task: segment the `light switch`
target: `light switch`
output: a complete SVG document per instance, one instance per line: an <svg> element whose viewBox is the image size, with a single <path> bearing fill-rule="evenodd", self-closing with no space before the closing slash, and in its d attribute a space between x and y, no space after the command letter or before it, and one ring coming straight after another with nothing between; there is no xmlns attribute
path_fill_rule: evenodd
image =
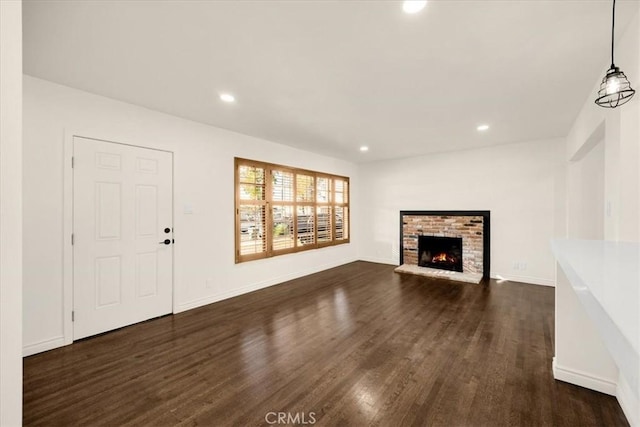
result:
<svg viewBox="0 0 640 427"><path fill-rule="evenodd" d="M184 214L192 214L194 213L193 206L190 204L184 204L183 211Z"/></svg>

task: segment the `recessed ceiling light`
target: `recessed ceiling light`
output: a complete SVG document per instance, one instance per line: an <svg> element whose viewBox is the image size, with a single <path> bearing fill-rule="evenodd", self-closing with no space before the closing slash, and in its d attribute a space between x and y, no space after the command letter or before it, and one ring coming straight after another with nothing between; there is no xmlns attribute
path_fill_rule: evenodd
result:
<svg viewBox="0 0 640 427"><path fill-rule="evenodd" d="M365 146L361 146L360 149L361 152L365 152L369 150L369 147Z"/></svg>
<svg viewBox="0 0 640 427"><path fill-rule="evenodd" d="M235 101L235 97L232 95L227 93L223 93L219 96L222 101L230 103Z"/></svg>
<svg viewBox="0 0 640 427"><path fill-rule="evenodd" d="M405 0L403 3L403 10L405 13L412 14L416 13L420 11L426 6L427 0Z"/></svg>
<svg viewBox="0 0 640 427"><path fill-rule="evenodd" d="M480 131L485 131L489 129L489 125L485 124L484 124L477 126L477 130Z"/></svg>

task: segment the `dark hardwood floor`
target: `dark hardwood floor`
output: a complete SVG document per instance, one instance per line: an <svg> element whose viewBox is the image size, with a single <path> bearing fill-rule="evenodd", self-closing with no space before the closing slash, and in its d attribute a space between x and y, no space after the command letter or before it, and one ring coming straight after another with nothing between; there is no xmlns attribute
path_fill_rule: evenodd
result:
<svg viewBox="0 0 640 427"><path fill-rule="evenodd" d="M77 342L72 345L24 359L24 425L70 426L75 425L150 425L248 426L277 421L278 412L288 412L294 421L333 426L367 426L434 425L445 426L620 426L628 424L615 398L554 380L550 369L553 355L554 289L510 282L469 285L393 273L393 266L357 262L180 314L164 317Z"/></svg>

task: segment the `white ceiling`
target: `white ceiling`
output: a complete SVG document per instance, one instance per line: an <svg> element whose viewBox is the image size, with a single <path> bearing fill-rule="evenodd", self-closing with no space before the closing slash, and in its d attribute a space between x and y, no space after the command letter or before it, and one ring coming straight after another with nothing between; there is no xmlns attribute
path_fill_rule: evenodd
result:
<svg viewBox="0 0 640 427"><path fill-rule="evenodd" d="M24 6L24 69L27 74L185 118L315 152L361 162L537 139L565 136L579 110L599 76L609 64L611 1L479 1L432 1L417 15L403 14L400 2L382 1L25 1ZM627 25L635 9L630 1L617 3L618 35ZM236 104L223 104L217 97L222 90L236 95ZM476 131L477 124L490 123L491 129L483 134ZM371 147L368 153L358 151L361 144Z"/></svg>

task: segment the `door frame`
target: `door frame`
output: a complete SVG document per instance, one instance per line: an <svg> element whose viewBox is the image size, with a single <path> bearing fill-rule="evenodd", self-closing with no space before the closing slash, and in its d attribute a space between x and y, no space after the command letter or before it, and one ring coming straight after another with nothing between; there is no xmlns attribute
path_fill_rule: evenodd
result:
<svg viewBox="0 0 640 427"><path fill-rule="evenodd" d="M142 141L142 145L130 143L127 137L104 132L69 130L65 128L64 137L63 170L63 234L62 238L63 250L63 264L62 268L63 294L62 320L63 326L63 345L73 344L73 322L72 318L74 289L73 284L73 271L74 267L73 256L73 247L71 239L74 224L73 209L74 196L73 192L74 182L74 173L72 165L74 138L81 138L160 151L171 153L172 157L171 165L172 169L171 179L172 183L171 202L172 219L173 221L172 228L175 228L175 220L174 169L175 164L173 151L160 148ZM171 258L172 268L172 313L176 313L175 260L175 247L174 245Z"/></svg>

